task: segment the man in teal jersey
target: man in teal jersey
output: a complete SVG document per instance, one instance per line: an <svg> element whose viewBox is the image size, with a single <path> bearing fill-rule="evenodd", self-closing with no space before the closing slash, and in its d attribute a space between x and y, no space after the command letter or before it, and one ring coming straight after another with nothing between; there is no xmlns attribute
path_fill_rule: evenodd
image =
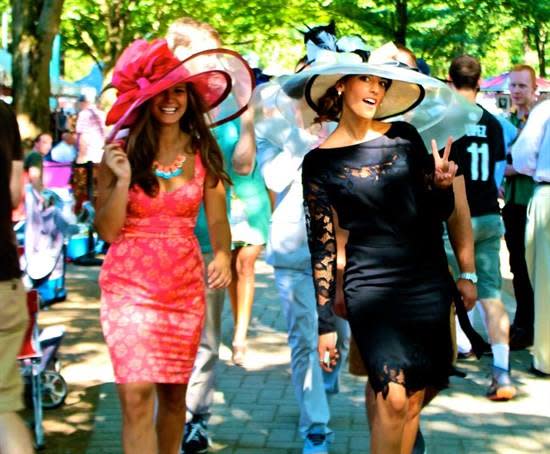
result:
<svg viewBox="0 0 550 454"><path fill-rule="evenodd" d="M489 338L493 355L492 381L486 396L492 400L509 400L515 396L516 390L509 377L509 318L501 299L500 244L504 230L498 202L498 191L495 178L495 170L498 164L505 159L504 136L499 121L484 108L483 113L478 123L467 125L467 134L452 144L458 166L462 169L465 178L467 199L470 209L474 243L478 297L486 316ZM449 69L449 75L454 89L471 102L475 104L481 75L481 66L475 58L469 55L464 55L454 58ZM446 250L449 262L457 275L457 265L450 243L446 242Z"/></svg>

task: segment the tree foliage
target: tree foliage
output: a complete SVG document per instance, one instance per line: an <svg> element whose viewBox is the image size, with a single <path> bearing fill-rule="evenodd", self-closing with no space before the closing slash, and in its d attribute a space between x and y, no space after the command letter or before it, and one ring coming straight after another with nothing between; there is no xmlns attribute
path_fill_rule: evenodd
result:
<svg viewBox="0 0 550 454"><path fill-rule="evenodd" d="M541 75L546 75L547 60L546 47L550 17L550 2L534 0L251 0L219 0L212 2L199 0L63 0L10 0L14 6L12 47L15 51L14 87L18 109L30 109L23 104L47 98L46 76L38 82L38 70L47 75L46 64L52 36L61 17L60 30L63 48L73 59L65 61L66 65L78 65L85 58L101 62L106 73L112 68L123 49L137 37L151 38L164 36L169 25L176 18L187 16L209 23L219 31L226 47L232 47L243 53L253 51L259 55L263 67L278 66L290 71L304 52L303 37L299 30L335 19L340 34L359 34L372 48L390 40L404 44L428 61L435 75L444 76L450 60L458 54L468 53L480 58L487 76L509 69L512 64L526 61L535 63ZM51 26L44 28L39 10L56 6L57 19L51 17ZM8 6L8 0L0 0L0 12ZM21 55L31 63L24 67Z"/></svg>
<svg viewBox="0 0 550 454"><path fill-rule="evenodd" d="M524 59L526 49L537 50L540 73L545 73L545 43L548 35L549 3L527 0L300 0L219 0L213 3L200 0L142 0L138 2L130 0L66 0L62 23L62 32L66 48L76 50L104 63L106 72L110 69L125 46L138 36L147 38L163 36L170 22L180 16L189 16L208 22L220 31L226 45L236 48L242 52L253 51L260 55L263 66L278 64L290 69L303 52L302 37L298 30L308 24L318 24L334 17L341 33L358 33L372 46L391 40L405 44L429 62L437 73L445 72L449 59L458 54L467 52L480 58L486 67L494 71L503 71L513 62ZM507 36L510 40L501 40L501 36Z"/></svg>
<svg viewBox="0 0 550 454"><path fill-rule="evenodd" d="M477 56L492 73L506 70L512 62L524 61L526 48L517 39L517 31L529 24L532 38L528 48L535 48L535 36L540 36L539 41L543 43L547 36L549 2L542 2L527 0L451 0L445 1L404 0L332 0L329 7L336 17L357 22L368 39L382 38L402 43L413 49L417 55L428 60L436 73L443 74L452 58L465 52ZM539 55L539 71L544 74L545 55ZM511 39L512 43L502 39L503 34ZM506 58L502 58L503 50ZM497 53L501 57L496 59Z"/></svg>
<svg viewBox="0 0 550 454"><path fill-rule="evenodd" d="M318 9L302 1L292 0L288 1L276 0L269 2L258 0L243 2L239 0L225 0L217 2L205 2L201 0L165 0L161 2L157 0L142 0L138 2L127 0L66 0L66 5L63 13L62 32L66 48L75 49L104 63L105 72L111 69L123 49L133 40L138 37L150 38L163 36L171 22L179 17L188 16L209 23L217 29L226 45L243 49L263 51L269 50L269 42L290 44L289 40L285 38L290 34L295 43L299 38L299 33L293 30L293 25L316 18L329 18Z"/></svg>
<svg viewBox="0 0 550 454"><path fill-rule="evenodd" d="M97 62L102 62L107 70L111 69L123 48L137 36L147 37L157 35L159 31L160 25L168 21L177 2L170 0L159 1L149 0L142 0L138 2L130 0L66 0L62 21L61 31L66 48L74 49L92 57Z"/></svg>
<svg viewBox="0 0 550 454"><path fill-rule="evenodd" d="M546 44L550 37L550 2L547 0L538 1L520 0L504 0L503 5L511 14L515 19L517 26L521 27L522 34L525 47L535 49L537 53L540 75L546 77Z"/></svg>

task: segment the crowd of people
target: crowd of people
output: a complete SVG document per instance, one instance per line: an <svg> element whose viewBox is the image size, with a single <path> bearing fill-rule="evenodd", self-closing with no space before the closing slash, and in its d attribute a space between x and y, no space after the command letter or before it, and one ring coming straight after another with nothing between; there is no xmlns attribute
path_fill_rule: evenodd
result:
<svg viewBox="0 0 550 454"><path fill-rule="evenodd" d="M166 38L135 41L123 52L115 66L111 83L118 96L106 115L96 106L96 93L84 93L75 128L62 130L55 145L49 132L40 134L24 158L10 107L1 103L2 254L10 261L1 267L2 317L1 341L15 348L2 350L0 382L0 453L30 453L28 435L15 413L20 407L20 383L14 357L25 326L24 298L10 214L20 200L24 172L30 185L40 192L44 185L44 162L97 163L96 225L99 235L110 244L100 274L102 328L112 361L122 412L122 445L125 453L203 454L209 450L208 423L213 402L224 299L227 291L233 312L232 363L247 368L247 333L254 301L254 264L265 246L266 259L272 266L288 333L292 382L297 400L304 454L328 454L334 434L330 426L330 395L338 393L340 371L349 358L351 373L369 376L364 391L372 454L419 454L426 448L420 428L420 413L457 372L456 360L491 352L493 359L486 397L497 402L513 399L517 391L510 370L510 350L533 348L532 374L550 378L549 262L550 250L550 100L536 104L536 76L530 65L516 65L509 72L513 108L507 117L492 114L476 102L483 70L477 58L464 54L451 60L446 81L430 78L428 65L403 46L388 44L372 50L358 37L337 38L334 23L309 29L305 37L306 53L293 74L256 84L254 73L240 54L223 48L219 34L210 25L185 17L170 25ZM500 249L503 235L509 251L517 307L512 324L501 298ZM487 343L472 328L471 317L476 309L484 315Z"/></svg>

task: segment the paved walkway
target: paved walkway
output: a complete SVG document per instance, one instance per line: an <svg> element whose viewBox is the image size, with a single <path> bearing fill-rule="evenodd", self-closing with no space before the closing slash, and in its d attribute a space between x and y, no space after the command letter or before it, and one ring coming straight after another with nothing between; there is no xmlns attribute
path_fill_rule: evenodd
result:
<svg viewBox="0 0 550 454"><path fill-rule="evenodd" d="M286 341L285 325L274 286L272 269L261 260L257 266L257 293L251 326L246 369L233 366L230 361L232 320L228 303L225 308L219 379L210 426L213 443L211 453L260 454L301 453L302 442L296 429L298 414L290 378L289 351ZM68 273L69 300L40 313L43 326L61 323L67 327L67 336L61 352L63 364L62 372L70 387L70 393L65 405L59 409L46 412L45 421L47 447L44 453L75 454L121 453L119 440L120 428L119 406L108 356L100 331L97 279L98 269L69 266ZM512 365L520 394L513 402L491 403L484 396L488 381L487 374L490 361L488 357L479 362L462 362L458 366L469 373L466 379L453 378L451 388L440 394L426 410L421 424L431 454L488 453L550 453L550 381L534 378L526 372L530 359L527 352L512 353ZM350 376L347 372L342 375L341 393L332 400L332 424L336 437L331 454L359 454L368 452L368 432L363 402L364 381ZM506 293L505 302L512 308L513 299ZM510 288L510 282L506 279L504 288Z"/></svg>

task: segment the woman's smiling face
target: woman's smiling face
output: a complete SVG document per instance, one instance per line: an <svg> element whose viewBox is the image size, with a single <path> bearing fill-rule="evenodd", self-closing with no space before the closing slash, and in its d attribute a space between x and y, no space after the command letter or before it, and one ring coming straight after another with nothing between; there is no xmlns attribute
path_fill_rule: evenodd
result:
<svg viewBox="0 0 550 454"><path fill-rule="evenodd" d="M336 85L337 90L342 91L343 101L343 110L349 110L357 116L366 119L372 119L383 100L391 81L387 79L372 75L358 75L356 76L351 76Z"/></svg>
<svg viewBox="0 0 550 454"><path fill-rule="evenodd" d="M188 103L187 87L185 83L180 83L160 93L152 98L150 104L150 111L155 120L162 125L166 125L177 124L186 111Z"/></svg>

